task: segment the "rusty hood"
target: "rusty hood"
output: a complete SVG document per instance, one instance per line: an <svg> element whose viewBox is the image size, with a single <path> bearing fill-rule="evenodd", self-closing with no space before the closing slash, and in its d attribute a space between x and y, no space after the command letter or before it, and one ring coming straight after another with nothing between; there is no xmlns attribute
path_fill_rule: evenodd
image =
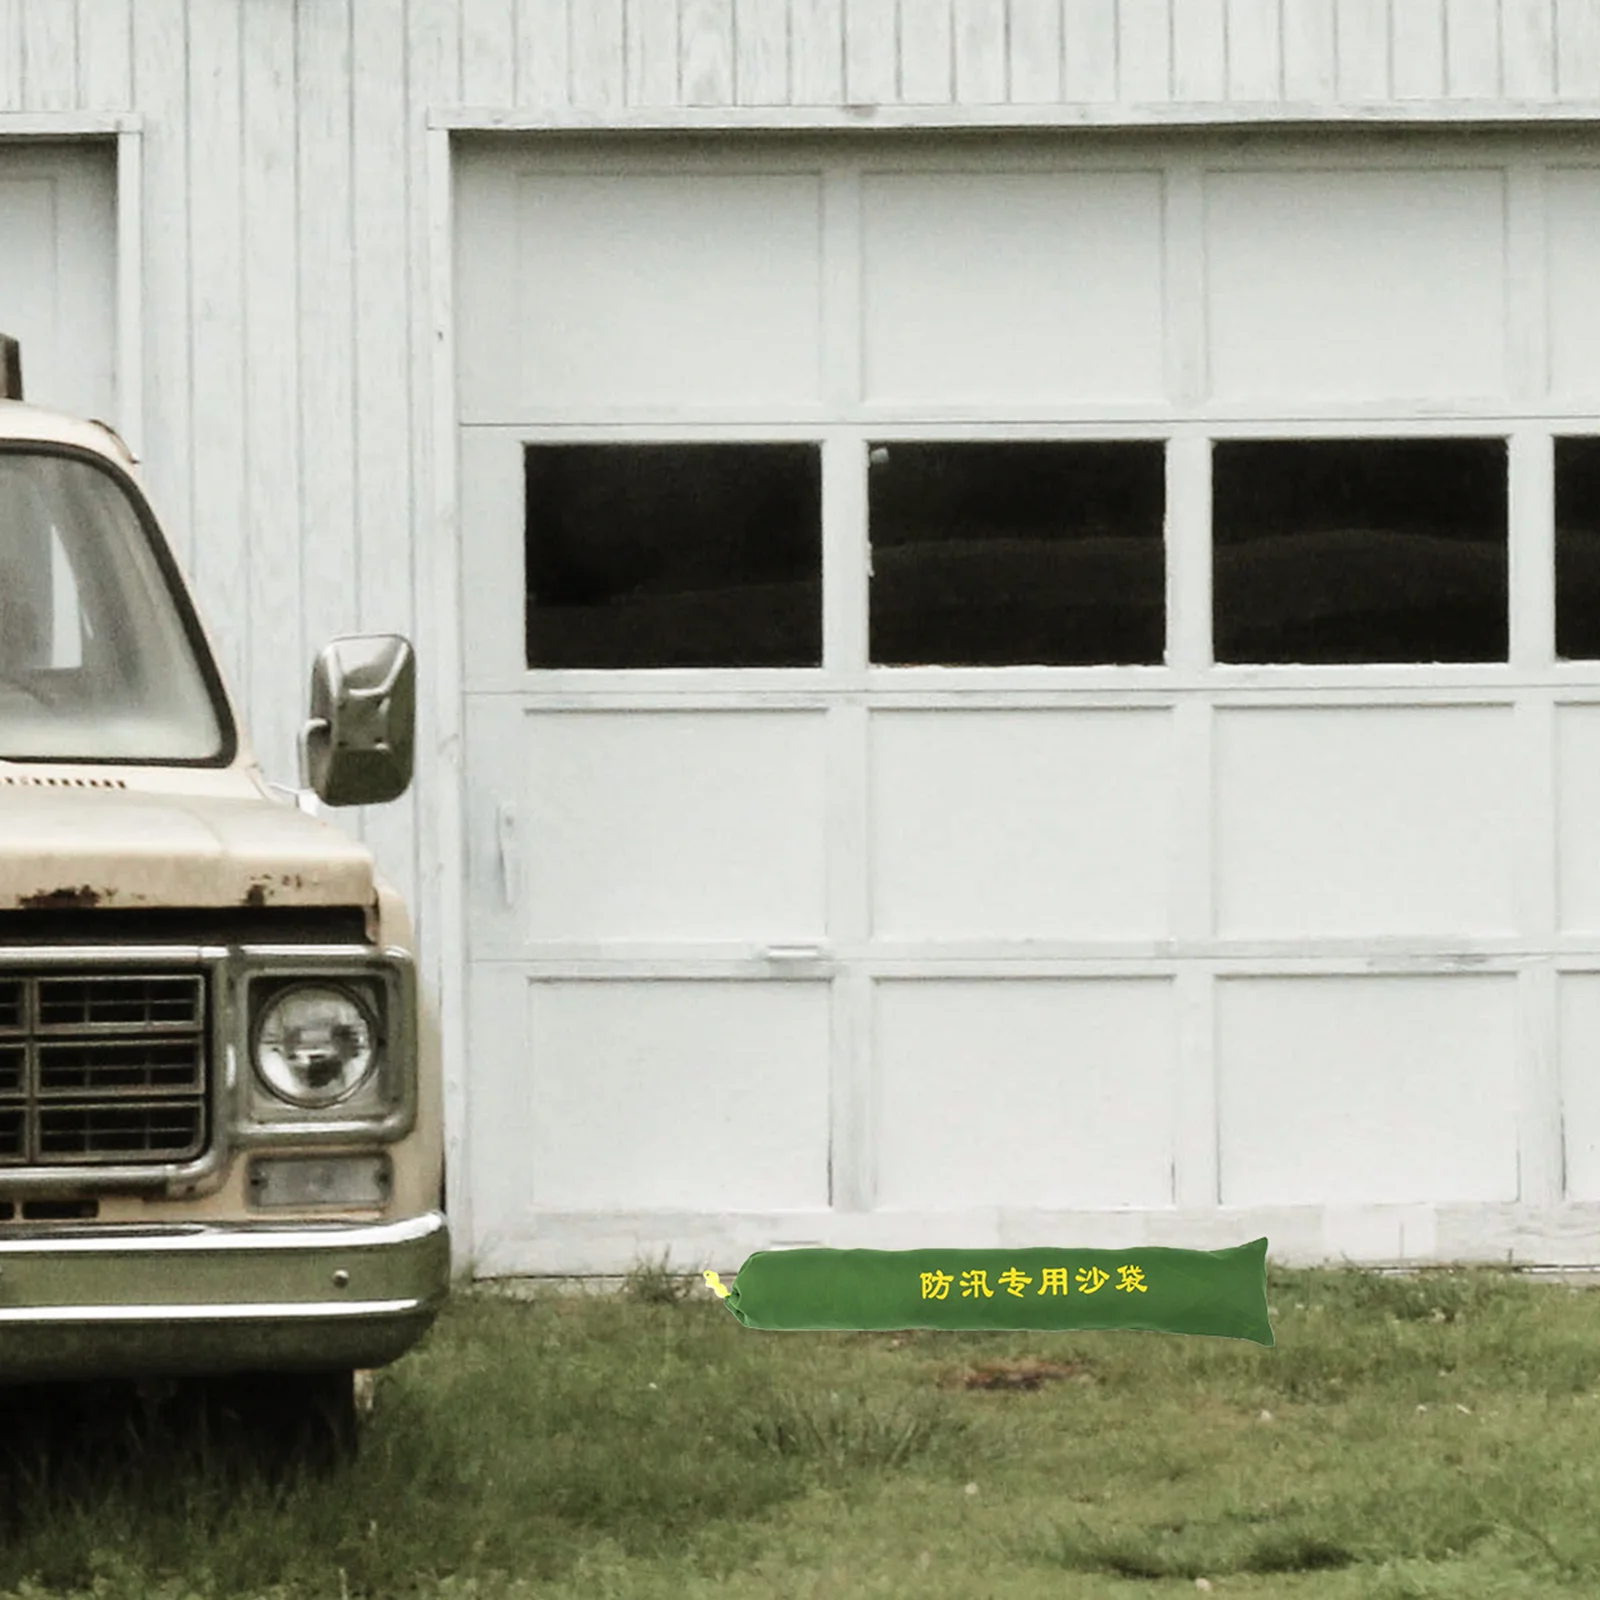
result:
<svg viewBox="0 0 1600 1600"><path fill-rule="evenodd" d="M71 781L0 781L0 909L91 907L216 907L246 905L369 905L374 897L373 859L365 846L324 822L266 797L236 777L232 792L167 792L130 783L117 787L71 787Z"/></svg>

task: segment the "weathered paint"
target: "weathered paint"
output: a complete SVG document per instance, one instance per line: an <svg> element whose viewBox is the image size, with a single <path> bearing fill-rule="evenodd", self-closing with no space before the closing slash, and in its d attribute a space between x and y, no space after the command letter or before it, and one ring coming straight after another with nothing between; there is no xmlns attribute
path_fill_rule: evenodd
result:
<svg viewBox="0 0 1600 1600"><path fill-rule="evenodd" d="M155 503L189 569L269 774L289 779L310 653L336 631L397 630L449 645L456 626L440 561L453 507L433 464L450 450L437 396L450 390L438 296L449 259L448 166L433 128L917 128L1596 120L1600 115L1600 0L789 0L137 0L12 0L0 8L0 136L90 135L137 146L122 219L139 326L119 329L119 349L139 356L138 387L114 422L131 428ZM462 733L450 707L425 707L417 790L400 803L365 814L360 825L387 873L417 902L435 981L462 961L454 881L463 869L450 787Z"/></svg>
<svg viewBox="0 0 1600 1600"><path fill-rule="evenodd" d="M134 767L123 790L0 787L0 909L262 905L367 905L374 894L371 853L351 836L289 806L269 803L244 770L234 771L234 797L143 793ZM0 774L13 764L0 762Z"/></svg>

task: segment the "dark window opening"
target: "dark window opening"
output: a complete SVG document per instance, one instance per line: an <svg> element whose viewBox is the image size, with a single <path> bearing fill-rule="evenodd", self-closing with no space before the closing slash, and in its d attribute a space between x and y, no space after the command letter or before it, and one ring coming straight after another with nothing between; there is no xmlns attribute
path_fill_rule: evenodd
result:
<svg viewBox="0 0 1600 1600"><path fill-rule="evenodd" d="M872 662L890 665L1035 665L1160 664L1165 650L1164 447L1159 441L1073 442L881 443L870 450L869 523L871 541L870 636Z"/></svg>
<svg viewBox="0 0 1600 1600"><path fill-rule="evenodd" d="M1565 659L1600 660L1600 437L1575 437L1554 440L1554 465L1556 654Z"/></svg>
<svg viewBox="0 0 1600 1600"><path fill-rule="evenodd" d="M815 444L710 443L530 445L525 450L526 661L530 668L794 667L821 665L821 454Z"/></svg>
<svg viewBox="0 0 1600 1600"><path fill-rule="evenodd" d="M1214 655L1219 662L1325 664L1505 661L1508 652L1507 451L1504 439L1218 441L1213 448L1213 567Z"/></svg>

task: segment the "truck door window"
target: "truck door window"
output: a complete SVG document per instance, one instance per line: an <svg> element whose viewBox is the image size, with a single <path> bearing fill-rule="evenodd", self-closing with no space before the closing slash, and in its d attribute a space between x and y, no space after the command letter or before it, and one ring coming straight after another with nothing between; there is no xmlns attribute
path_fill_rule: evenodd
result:
<svg viewBox="0 0 1600 1600"><path fill-rule="evenodd" d="M224 759L225 714L213 700L214 671L186 630L179 602L130 496L111 472L77 456L22 449L0 451L0 760L204 762Z"/></svg>

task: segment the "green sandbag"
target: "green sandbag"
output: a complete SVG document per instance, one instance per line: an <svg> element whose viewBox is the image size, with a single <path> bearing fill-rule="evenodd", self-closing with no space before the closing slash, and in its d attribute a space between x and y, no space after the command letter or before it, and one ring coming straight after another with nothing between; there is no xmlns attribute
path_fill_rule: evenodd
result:
<svg viewBox="0 0 1600 1600"><path fill-rule="evenodd" d="M756 1252L740 1268L731 1289L724 1289L713 1272L704 1276L744 1326L767 1330L1041 1330L1135 1329L1240 1338L1271 1346L1275 1343L1266 1305L1266 1238L1212 1252L1156 1246L1121 1250L1016 1249L879 1251L814 1248Z"/></svg>

